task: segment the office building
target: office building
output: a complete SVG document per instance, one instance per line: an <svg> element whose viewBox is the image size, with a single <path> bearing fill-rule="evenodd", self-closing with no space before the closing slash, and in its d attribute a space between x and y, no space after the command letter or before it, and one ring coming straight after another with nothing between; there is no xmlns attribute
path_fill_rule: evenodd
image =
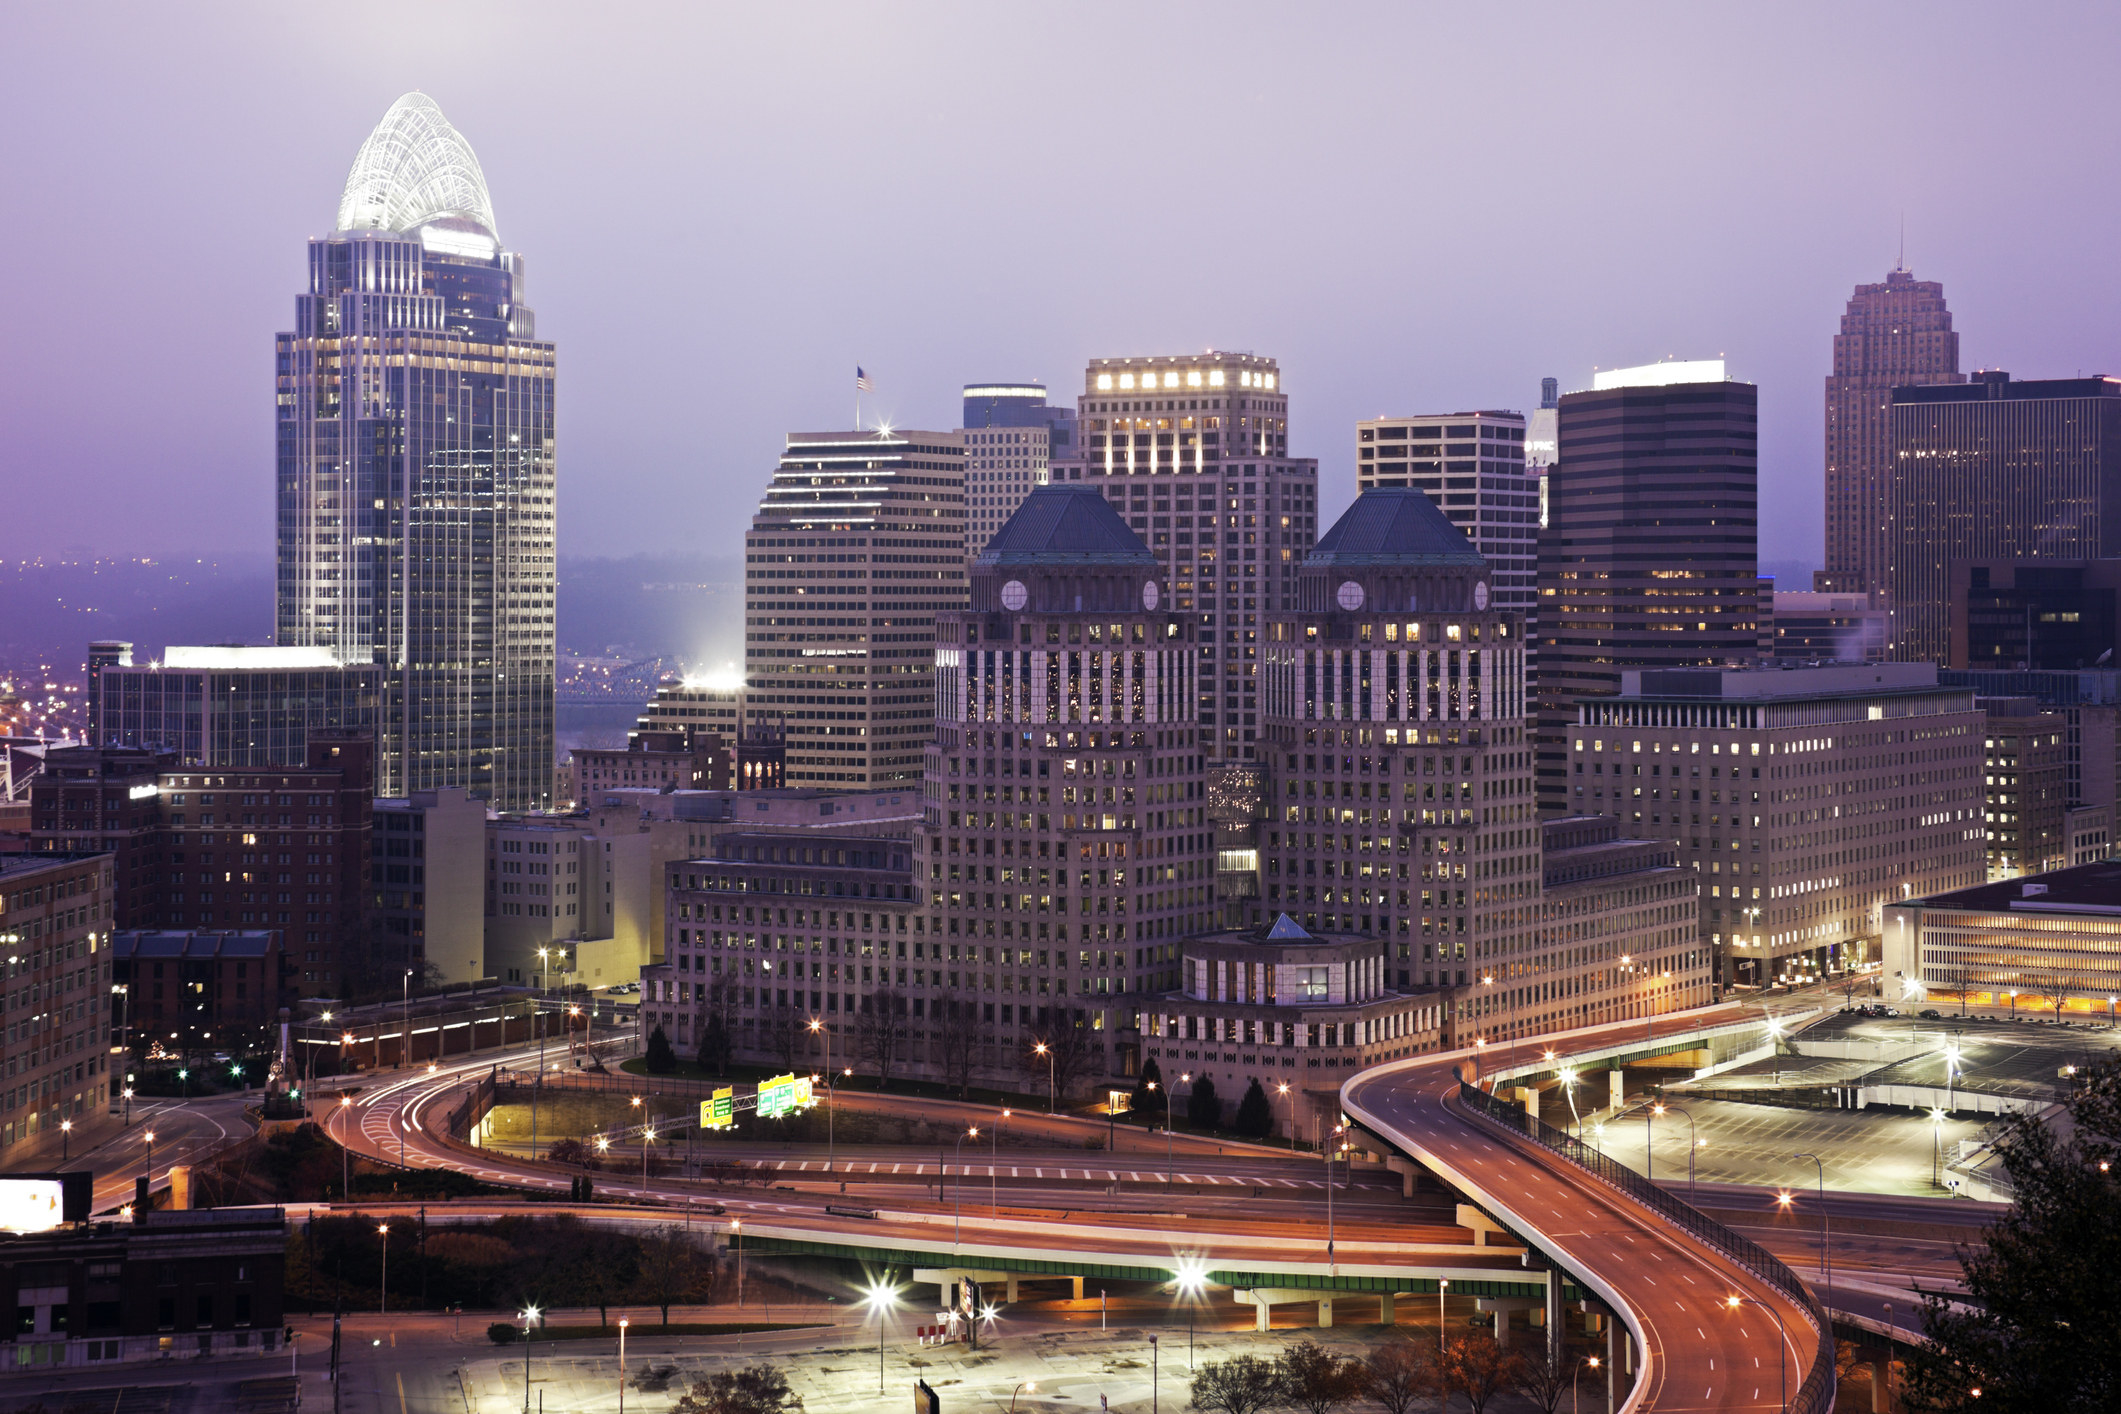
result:
<svg viewBox="0 0 2121 1414"><path fill-rule="evenodd" d="M1497 608L1530 619L1536 610L1539 476L1527 458L1525 417L1515 412L1478 412L1358 422L1357 472L1359 492L1379 487L1414 487L1439 507L1489 565L1489 588Z"/></svg>
<svg viewBox="0 0 2121 1414"><path fill-rule="evenodd" d="M1711 1003L1716 998L1712 948L1699 927L1700 884L1694 871L1681 865L1671 841L1645 838L1609 816L1566 816L1541 822L1542 872L1540 933L1527 965L1531 978L1524 1004L1526 1013L1511 1034L1539 1034L1612 1019L1661 1014Z"/></svg>
<svg viewBox="0 0 2121 1414"><path fill-rule="evenodd" d="M1700 931L1714 948L1722 987L1812 982L1875 961L1883 906L1910 896L1978 883L1985 873L1984 719L1969 690L1940 687L1931 665L1883 663L1826 667L1626 671L1619 695L1584 700L1569 733L1569 803L1575 813L1610 815L1632 835L1671 840L1679 861L1700 883Z"/></svg>
<svg viewBox="0 0 2121 1414"><path fill-rule="evenodd" d="M1889 585L1891 489L1894 459L1889 410L1895 388L1960 383L1958 337L1938 281L1918 281L1907 269L1895 267L1882 283L1857 285L1833 341L1832 371L1825 380L1825 569L1815 574L1815 591L1862 594L1873 606L1881 603Z"/></svg>
<svg viewBox="0 0 2121 1414"><path fill-rule="evenodd" d="M2066 867L2071 849L2067 818L2069 803L2066 764L2067 721L2061 713L2042 710L2031 697L1976 698L1985 718L1983 777L1986 795L1984 821L1987 846L1987 878L1992 881Z"/></svg>
<svg viewBox="0 0 2121 1414"><path fill-rule="evenodd" d="M2025 697L2062 718L2065 725L2064 750L2065 796L2069 810L2104 809L2112 816L2121 813L2121 672L2113 669L2070 671L1945 670L1939 670L1939 685L1970 689L1982 698Z"/></svg>
<svg viewBox="0 0 2121 1414"><path fill-rule="evenodd" d="M238 931L270 929L280 934L290 966L290 987L299 996L340 997L378 985L380 965L371 952L367 912L370 890L374 761L372 740L364 735L314 729L308 734L306 758L300 766L207 770L164 767L156 781L162 808L155 922L132 928Z"/></svg>
<svg viewBox="0 0 2121 1414"><path fill-rule="evenodd" d="M858 790L918 781L935 710L933 657L936 614L960 609L965 601L964 455L960 434L885 429L867 432L791 434L746 539L746 728L783 727L787 784Z"/></svg>
<svg viewBox="0 0 2121 1414"><path fill-rule="evenodd" d="M1597 373L1592 391L1566 394L1559 401L1559 460L1549 473L1548 521L1540 540L1537 713L1539 806L1545 814L1576 813L1569 792L1568 736L1584 700L1618 693L1623 670L1704 667L1751 663L1758 653L1756 388L1726 379L1721 360L1663 364Z"/></svg>
<svg viewBox="0 0 2121 1414"><path fill-rule="evenodd" d="M172 756L139 748L68 746L47 750L42 771L29 783L31 850L112 857L113 925L133 928L158 926L162 904L161 874L165 861L160 783L163 770L175 763Z"/></svg>
<svg viewBox="0 0 2121 1414"><path fill-rule="evenodd" d="M669 676L659 683L654 696L644 707L629 735L629 741L643 733L688 729L734 740L740 736L745 721L743 688L739 684L711 685L705 681Z"/></svg>
<svg viewBox="0 0 2121 1414"><path fill-rule="evenodd" d="M2017 381L2000 371L1976 373L1966 384L1900 388L1893 391L1890 422L1894 458L1889 573L1893 659L1950 663L1953 564L2040 561L2074 562L2121 556L2121 377Z"/></svg>
<svg viewBox="0 0 2121 1414"><path fill-rule="evenodd" d="M444 986L482 980L492 975L483 970L486 854L486 807L461 787L373 801L370 910L371 954L379 970L411 971ZM326 979L313 975L313 963L300 963L300 983L308 987Z"/></svg>
<svg viewBox="0 0 2121 1414"><path fill-rule="evenodd" d="M506 810L549 805L554 757L555 346L538 340L525 296L523 256L502 246L485 181L469 144L427 96L413 92L395 102L354 158L331 234L309 241L308 288L297 300L295 329L277 336L276 417L278 550L276 642L285 647L325 650L340 664L381 668L377 793L390 796L460 786Z"/></svg>
<svg viewBox="0 0 2121 1414"><path fill-rule="evenodd" d="M114 984L127 990L111 1004L110 1021L126 1026L143 1047L158 1044L171 1052L234 1051L277 1042L270 1031L284 1002L293 1000L292 968L283 949L281 933L274 929L221 930L121 930L111 938L111 972Z"/></svg>
<svg viewBox="0 0 2121 1414"><path fill-rule="evenodd" d="M98 744L140 747L174 754L179 765L198 767L300 766L307 760L307 740L310 729L375 733L382 670L372 664L340 665L327 649L297 647L171 646L157 662L134 664L131 643L111 642L90 645L90 740Z"/></svg>
<svg viewBox="0 0 2121 1414"><path fill-rule="evenodd" d="M1048 404L1045 385L1029 382L966 385L963 391L963 437L966 460L966 559L976 556L1032 488L1048 483L1051 462L1074 458L1076 414L1073 408Z"/></svg>
<svg viewBox="0 0 2121 1414"><path fill-rule="evenodd" d="M0 1153L12 1154L17 1145L55 1131L64 1119L78 1124L103 1110L112 1093L108 1078L110 1045L111 947L116 899L114 860L108 853L53 851L0 857L0 937L9 959L0 993L7 1017L6 1074L0 1085Z"/></svg>
<svg viewBox="0 0 2121 1414"><path fill-rule="evenodd" d="M1900 1006L1967 1004L2113 1020L2111 997L2121 993L2121 862L2109 860L2012 880L1986 882L1897 902L1886 909L1883 966L1888 998Z"/></svg>
<svg viewBox="0 0 2121 1414"><path fill-rule="evenodd" d="M9 1368L34 1379L61 1368L77 1369L67 1387L79 1389L100 1380L129 1386L152 1376L109 1368L122 1363L222 1362L249 1356L283 1358L286 1308L283 1303L287 1216L279 1207L235 1207L179 1211L121 1210L131 1221L91 1220L93 1186L88 1172L71 1170L63 1178L82 1185L77 1205L72 1192L63 1199L64 1222L47 1230L11 1234L0 1242L0 1291L12 1291L17 1315ZM274 1378L280 1366L262 1365L212 1373L211 1379L247 1374L262 1382Z"/></svg>
<svg viewBox="0 0 2121 1414"><path fill-rule="evenodd" d="M1951 668L2051 672L2113 668L2121 642L2121 559L1972 562L1955 559L1950 566L1951 641L1948 661Z"/></svg>
<svg viewBox="0 0 2121 1414"><path fill-rule="evenodd" d="M1215 764L1251 761L1259 729L1259 634L1267 613L1294 611L1295 575L1316 536L1317 468L1315 460L1289 456L1287 396L1276 361L1261 356L1210 351L1198 355L1097 359L1090 363L1079 403L1080 459L1065 469L1065 477L1098 487L1156 555L1173 599L1167 607L1196 615L1203 634L1198 708L1204 754Z"/></svg>
<svg viewBox="0 0 2121 1414"><path fill-rule="evenodd" d="M1883 608L1873 607L1867 594L1847 592L1771 590L1772 659L1781 662L1883 661L1889 630L1889 616Z"/></svg>
<svg viewBox="0 0 2121 1414"><path fill-rule="evenodd" d="M1558 426L1558 378L1549 377L1541 379L1541 395L1539 405L1528 420L1525 443L1526 468L1535 479L1539 501L1539 526L1545 526L1547 519L1547 474L1558 459L1559 449Z"/></svg>

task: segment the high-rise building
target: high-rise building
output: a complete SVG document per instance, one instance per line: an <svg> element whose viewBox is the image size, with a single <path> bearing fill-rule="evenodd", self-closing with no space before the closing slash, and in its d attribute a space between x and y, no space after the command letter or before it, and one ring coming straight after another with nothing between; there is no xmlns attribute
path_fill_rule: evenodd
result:
<svg viewBox="0 0 2121 1414"><path fill-rule="evenodd" d="M1527 467L1537 480L1539 501L1539 524L1544 527L1547 517L1547 473L1558 459L1558 378L1546 377L1541 380L1541 396L1539 405L1528 421L1525 440L1525 459Z"/></svg>
<svg viewBox="0 0 2121 1414"><path fill-rule="evenodd" d="M1895 387L1960 383L1958 337L1938 281L1917 281L1909 271L1895 267L1882 283L1857 285L1833 342L1833 369L1825 382L1825 569L1815 576L1816 590L1864 593L1879 602L1887 589L1889 562L1889 508L1893 461L1888 412Z"/></svg>
<svg viewBox="0 0 2121 1414"><path fill-rule="evenodd" d="M1757 571L1757 397L1754 385L1726 380L1720 359L1600 372L1592 389L1559 399L1559 460L1549 473L1548 522L1540 538L1537 664L1539 804L1545 814L1569 813L1567 737L1582 700L1617 693L1624 668L1716 667L1753 662L1758 652L1760 592Z"/></svg>
<svg viewBox="0 0 2121 1414"><path fill-rule="evenodd" d="M540 808L550 804L554 758L555 346L538 340L524 296L524 259L501 245L485 181L469 144L426 95L411 93L394 104L354 158L331 235L310 240L308 290L297 299L296 328L277 337L278 644L327 650L343 665L374 665L384 671L378 726L379 791L389 796L461 785L503 809Z"/></svg>
<svg viewBox="0 0 2121 1414"><path fill-rule="evenodd" d="M1357 471L1359 492L1379 487L1413 487L1422 491L1463 533L1488 565L1490 589L1497 609L1530 619L1536 607L1539 481L1527 455L1525 418L1516 412L1473 412L1372 420L1358 423Z"/></svg>
<svg viewBox="0 0 2121 1414"><path fill-rule="evenodd" d="M960 433L884 430L791 434L746 538L746 732L784 724L786 783L854 790L918 780L934 720L934 616L965 605L964 451Z"/></svg>
<svg viewBox="0 0 2121 1414"><path fill-rule="evenodd" d="M8 1049L12 1073L0 1090L0 1152L71 1119L77 1126L112 1100L114 1088L106 1077L113 1034L105 998L111 998L111 940L114 929L114 860L108 853L65 851L0 857L0 932L12 954L0 995L17 1037ZM73 1003L59 1003L57 999L76 992Z"/></svg>
<svg viewBox="0 0 2121 1414"><path fill-rule="evenodd" d="M340 665L328 650L313 648L233 646L169 647L159 661L135 665L128 642L113 660L97 661L106 644L91 645L90 740L100 744L134 746L175 753L180 765L203 767L296 766L305 763L310 730L375 732L382 669L372 664Z"/></svg>
<svg viewBox="0 0 2121 1414"><path fill-rule="evenodd" d="M484 970L484 936L487 814L481 803L458 788L420 793L408 798L384 798L374 801L371 926L377 960L403 967L432 967L441 983L475 982L493 974ZM316 981L306 963L299 968L304 984Z"/></svg>
<svg viewBox="0 0 2121 1414"><path fill-rule="evenodd" d="M1317 534L1317 461L1288 456L1287 396L1275 360L1255 355L1211 351L1198 355L1098 359L1089 364L1079 405L1080 458L1055 479L1083 480L1101 490L1162 563L1176 611L1194 613L1202 630L1198 709L1204 753L1215 763L1252 760L1259 727L1258 656L1263 615L1295 609L1295 576Z"/></svg>
<svg viewBox="0 0 2121 1414"><path fill-rule="evenodd" d="M1975 699L1985 718L1983 771L1987 852L1987 878L1992 881L2067 867L2070 853L2067 822L2069 791L2067 763L2069 724L2063 713L2042 709L2032 697L1988 697Z"/></svg>
<svg viewBox="0 0 2121 1414"><path fill-rule="evenodd" d="M1714 950L1723 987L1814 982L1877 960L1883 907L1909 896L1976 883L1984 876L1983 716L1968 689L1941 687L1930 665L1877 663L1818 667L1625 671L1620 694L1586 699L1568 733L1568 802L1574 814L1607 814L1637 836L1668 839L1700 884L1700 930Z"/></svg>
<svg viewBox="0 0 2121 1414"><path fill-rule="evenodd" d="M975 557L1032 489L1048 482L1050 463L1074 457L1076 410L1046 403L1047 391L1042 383L967 384L963 391L963 433L966 461L966 559Z"/></svg>
<svg viewBox="0 0 2121 1414"><path fill-rule="evenodd" d="M1889 576L1892 659L1947 664L1952 645L1952 578L1955 562L2076 561L2121 556L2121 377L2018 381L2001 371L1986 371L1964 384L1908 387L1893 390L1890 417L1893 458Z"/></svg>

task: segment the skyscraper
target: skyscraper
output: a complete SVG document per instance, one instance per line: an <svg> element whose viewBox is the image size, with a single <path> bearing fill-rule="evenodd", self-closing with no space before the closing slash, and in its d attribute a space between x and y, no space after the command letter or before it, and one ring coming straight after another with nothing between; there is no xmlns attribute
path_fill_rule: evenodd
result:
<svg viewBox="0 0 2121 1414"><path fill-rule="evenodd" d="M1358 423L1358 491L1389 487L1411 487L1421 490L1466 537L1487 564L1496 608L1531 619L1536 605L1537 531L1539 520L1538 479L1528 460L1525 417L1516 412L1469 412L1371 420Z"/></svg>
<svg viewBox="0 0 2121 1414"><path fill-rule="evenodd" d="M1886 591L1888 575L1888 506L1892 466L1887 410L1894 387L1964 383L1958 368L1958 339L1938 281L1917 281L1909 271L1895 267L1883 283L1858 285L1833 340L1833 369L1825 384L1825 569L1815 577L1817 590L1869 593L1875 603Z"/></svg>
<svg viewBox="0 0 2121 1414"><path fill-rule="evenodd" d="M791 434L746 538L746 735L784 722L787 784L854 790L919 780L934 721L935 615L964 608L966 594L963 444L957 432L883 430Z"/></svg>
<svg viewBox="0 0 2121 1414"><path fill-rule="evenodd" d="M1047 389L1040 383L986 383L963 387L963 431L966 460L966 560L974 559L1032 489L1048 482L1050 462L1073 457L1076 414L1072 408L1047 404Z"/></svg>
<svg viewBox="0 0 2121 1414"><path fill-rule="evenodd" d="M1064 477L1096 485L1165 566L1176 610L1196 612L1202 631L1198 710L1204 750L1212 762L1251 761L1258 732L1258 652L1263 614L1295 609L1295 577L1317 532L1317 461L1287 455L1287 400L1274 359L1211 351L1199 355L1097 359L1088 366L1079 407L1082 449Z"/></svg>
<svg viewBox="0 0 2121 1414"><path fill-rule="evenodd" d="M1954 562L2078 560L2121 557L2121 377L2015 381L2002 371L1989 371L1957 386L1917 386L1894 390L1889 415L1893 453L1888 590L1891 610L1891 659L1946 664L1951 650L1952 577Z"/></svg>
<svg viewBox="0 0 2121 1414"><path fill-rule="evenodd" d="M1559 400L1559 460L1549 473L1548 523L1540 538L1537 634L1538 768L1541 811L1552 815L1567 809L1567 735L1581 700L1618 693L1623 668L1715 667L1752 662L1758 654L1757 499L1757 392L1753 385L1726 380L1720 359L1601 372L1592 391L1567 394Z"/></svg>
<svg viewBox="0 0 2121 1414"><path fill-rule="evenodd" d="M549 805L554 761L555 347L535 339L533 313L523 303L523 257L502 247L484 178L470 146L425 94L410 93L393 105L356 155L331 234L309 242L309 290L298 298L295 330L277 336L277 643L327 649L342 665L373 664L385 670L377 733L379 790L390 795L461 786L507 810Z"/></svg>

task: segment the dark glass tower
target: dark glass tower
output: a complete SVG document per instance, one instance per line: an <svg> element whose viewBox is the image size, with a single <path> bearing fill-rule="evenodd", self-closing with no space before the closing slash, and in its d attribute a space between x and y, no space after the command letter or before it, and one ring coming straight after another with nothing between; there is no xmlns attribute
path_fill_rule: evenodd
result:
<svg viewBox="0 0 2121 1414"><path fill-rule="evenodd" d="M521 256L501 248L483 175L469 145L428 97L413 92L393 105L354 159L331 235L310 241L308 291L298 298L295 331L277 337L277 642L329 649L342 664L375 664L385 670L378 730L378 790L387 795L461 786L507 810L549 806L554 758L555 348L535 339Z"/></svg>

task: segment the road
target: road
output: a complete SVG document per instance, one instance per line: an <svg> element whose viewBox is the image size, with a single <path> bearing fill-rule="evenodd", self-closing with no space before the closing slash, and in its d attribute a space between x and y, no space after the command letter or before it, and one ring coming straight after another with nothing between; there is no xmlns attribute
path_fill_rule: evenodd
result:
<svg viewBox="0 0 2121 1414"><path fill-rule="evenodd" d="M170 1167L199 1163L218 1150L250 1136L257 1128L246 1115L246 1106L257 1102L257 1095L231 1094L191 1101L161 1100L134 1100L130 1125L119 1129L93 1148L75 1152L69 1161L54 1166L60 1171L95 1171L94 1212L104 1212L134 1201L136 1178L149 1173L153 1189L167 1188Z"/></svg>

